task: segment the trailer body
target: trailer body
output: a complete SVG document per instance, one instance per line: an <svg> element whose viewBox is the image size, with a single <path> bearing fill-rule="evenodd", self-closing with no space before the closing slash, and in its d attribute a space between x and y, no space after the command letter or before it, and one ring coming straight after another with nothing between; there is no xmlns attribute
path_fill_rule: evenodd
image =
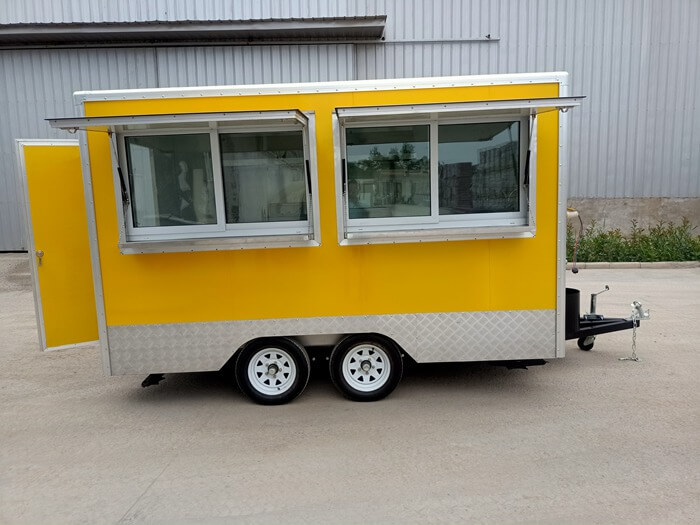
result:
<svg viewBox="0 0 700 525"><path fill-rule="evenodd" d="M566 175L567 115L564 110L579 103L569 97L567 73L524 74L304 84L81 92L74 96L84 115L74 119L52 119L52 126L79 130L100 344L105 374L114 375L218 370L252 339L285 336L307 347L333 343L350 334L382 334L418 362L550 359L564 357ZM168 233L136 227L138 176L135 158L160 136L209 135L212 165L201 169L212 172L216 204L214 223L186 236L178 224ZM267 203L262 212L266 220L274 214L306 214L304 224L265 231L266 224L222 226L221 200L230 189L219 181L236 162L221 152L242 136L301 129L306 197L304 203ZM456 162L459 177L469 172L471 189L491 157L502 158L505 150L485 131L465 127L473 138L438 141L446 127L473 124L511 133L512 164L517 182L517 213L450 222L435 208L443 205L436 186L450 174L441 159L459 154L460 140L483 141L491 150L473 150L482 168ZM362 142L399 128L410 131L417 149L427 147L430 155L404 162L405 178L397 183L395 172L369 182L356 175L362 167L347 160L351 148L370 159L371 147ZM397 196L392 218L385 220L386 208L368 191L360 192L360 204L350 204L348 193L362 184ZM224 211L238 214L250 199L240 189L240 201ZM418 200L421 173L429 173L424 203ZM404 217L423 206L431 211L416 221ZM191 182L203 173L178 163ZM171 150L154 160L151 148L151 167L166 157L177 166ZM429 132L424 141L415 130L423 125ZM365 215L351 215L356 205Z"/></svg>

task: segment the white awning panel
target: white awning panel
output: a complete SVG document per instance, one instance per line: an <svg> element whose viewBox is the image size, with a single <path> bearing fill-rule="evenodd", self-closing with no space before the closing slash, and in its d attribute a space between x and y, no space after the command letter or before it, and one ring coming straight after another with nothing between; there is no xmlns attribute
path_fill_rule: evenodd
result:
<svg viewBox="0 0 700 525"><path fill-rule="evenodd" d="M568 97L496 100L427 104L380 106L350 107L336 108L336 113L341 120L348 122L355 120L379 119L389 119L399 116L417 117L435 115L443 117L476 116L482 115L495 116L499 114L513 115L515 113L525 116L558 110L566 111L570 108L579 106L585 97L581 96Z"/></svg>
<svg viewBox="0 0 700 525"><path fill-rule="evenodd" d="M137 126L170 127L178 125L184 126L212 122L239 124L243 125L248 124L260 125L291 124L306 126L308 122L307 116L297 109L292 110L266 111L216 112L175 114L136 115L85 117L51 118L47 119L51 127L71 131L83 130L94 131L102 131L119 126Z"/></svg>

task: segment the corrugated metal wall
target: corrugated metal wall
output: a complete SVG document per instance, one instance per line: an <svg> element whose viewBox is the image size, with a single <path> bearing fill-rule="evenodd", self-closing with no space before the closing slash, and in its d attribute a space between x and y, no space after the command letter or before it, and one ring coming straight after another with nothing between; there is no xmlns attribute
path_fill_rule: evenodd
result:
<svg viewBox="0 0 700 525"><path fill-rule="evenodd" d="M0 251L25 249L23 204L15 158L15 138L68 138L69 134L51 129L44 121L46 117L77 114L72 102L72 92L81 89L108 89L114 87L150 87L156 85L156 68L152 50L128 49L103 49L99 50L29 51L0 51L0 70L2 74L0 81Z"/></svg>
<svg viewBox="0 0 700 525"><path fill-rule="evenodd" d="M158 78L159 86L164 87L211 85L330 81L335 80L349 80L353 78L353 50L350 44L335 45L299 45L277 46L225 47L196 47L160 48L156 49Z"/></svg>
<svg viewBox="0 0 700 525"><path fill-rule="evenodd" d="M588 96L583 106L571 114L570 182L569 193L575 197L700 197L700 0L512 0L463 2L446 0L441 2L387 2L393 9L408 4L405 16L388 8L388 21L397 40L434 40L430 42L393 42L357 45L355 59L358 79L565 70L572 74L572 93ZM463 42L449 41L487 35L500 41Z"/></svg>
<svg viewBox="0 0 700 525"><path fill-rule="evenodd" d="M386 43L321 45L29 51L0 51L0 64L4 78L0 84L0 197L0 249L19 249L21 242L15 180L12 138L55 136L41 120L49 115L72 114L71 92L78 89L358 79L509 72L568 70L572 75L572 93L589 96L583 107L572 112L570 194L577 197L700 197L700 0L240 0L5 0L0 16L0 23L34 22L256 19L263 18L387 15Z"/></svg>
<svg viewBox="0 0 700 525"><path fill-rule="evenodd" d="M362 0L118 0L4 0L4 12L0 13L0 23L19 23L44 22L49 23L72 22L167 21L188 19L195 20L215 20L284 18L350 16L368 14L381 14L386 11L384 0Z"/></svg>
<svg viewBox="0 0 700 525"><path fill-rule="evenodd" d="M283 46L167 48L73 49L0 51L0 69L4 78L0 80L0 251L25 249L22 200L15 158L15 138L68 138L72 135L51 129L44 120L48 117L76 115L77 111L72 104L72 93L77 90L160 87L203 85L269 83L352 79L354 74L352 45L347 44L337 45L303 45Z"/></svg>

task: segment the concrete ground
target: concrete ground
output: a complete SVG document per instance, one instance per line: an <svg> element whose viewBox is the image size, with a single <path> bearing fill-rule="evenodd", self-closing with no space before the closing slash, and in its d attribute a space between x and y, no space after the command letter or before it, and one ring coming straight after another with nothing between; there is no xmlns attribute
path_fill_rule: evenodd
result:
<svg viewBox="0 0 700 525"><path fill-rule="evenodd" d="M249 403L220 373L169 375L159 387L140 388L141 377L102 377L96 348L39 353L26 255L1 255L0 264L0 523L415 523L419 522L700 523L700 355L700 269L584 270L567 278L586 294L609 284L612 290L599 298L599 309L607 314L626 316L631 299L638 299L652 309L653 319L639 329L638 348L641 363L617 361L630 353L631 332L600 336L592 352L580 352L572 341L567 344L567 358L525 371L482 365L431 365L412 368L392 396L374 404L351 403L338 396L320 366L304 394L291 405L266 408Z"/></svg>

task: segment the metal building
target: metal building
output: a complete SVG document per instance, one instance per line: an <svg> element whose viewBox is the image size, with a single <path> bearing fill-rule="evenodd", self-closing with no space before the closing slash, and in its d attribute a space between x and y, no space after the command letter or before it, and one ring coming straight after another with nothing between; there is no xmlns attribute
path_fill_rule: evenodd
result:
<svg viewBox="0 0 700 525"><path fill-rule="evenodd" d="M624 223L632 217L647 219L688 217L700 223L700 31L700 2L693 0L202 0L4 0L0 14L0 251L25 249L14 147L15 138L44 138L62 136L43 121L48 117L74 114L71 95L75 90L315 81L567 70L572 74L572 91L589 97L581 110L571 118L570 194L578 206L587 207L593 215Z"/></svg>

